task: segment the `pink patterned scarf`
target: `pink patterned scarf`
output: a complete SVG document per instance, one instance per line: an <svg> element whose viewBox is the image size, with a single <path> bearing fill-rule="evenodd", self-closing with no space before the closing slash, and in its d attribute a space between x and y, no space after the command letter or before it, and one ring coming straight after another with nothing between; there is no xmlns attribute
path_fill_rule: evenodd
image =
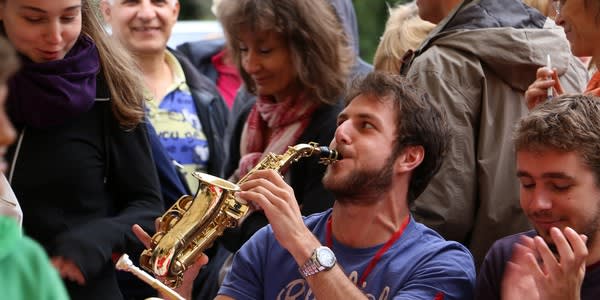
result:
<svg viewBox="0 0 600 300"><path fill-rule="evenodd" d="M319 105L307 99L303 94L298 97L290 97L281 102L273 102L271 97L258 97L256 102L249 114L242 133L240 144L240 154L241 156L238 168L234 174L233 180L237 181L250 171L263 157L269 153L281 154L285 152L288 146L293 146L309 124L310 120L312 114ZM272 130L270 137L265 136L268 130Z"/></svg>

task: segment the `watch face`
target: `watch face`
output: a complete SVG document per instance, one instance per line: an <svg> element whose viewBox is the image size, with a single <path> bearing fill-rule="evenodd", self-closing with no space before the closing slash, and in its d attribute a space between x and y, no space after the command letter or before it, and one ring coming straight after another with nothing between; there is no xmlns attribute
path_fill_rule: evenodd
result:
<svg viewBox="0 0 600 300"><path fill-rule="evenodd" d="M331 268L335 265L336 259L334 253L328 248L320 248L317 252L316 254L318 262L324 267L327 268Z"/></svg>

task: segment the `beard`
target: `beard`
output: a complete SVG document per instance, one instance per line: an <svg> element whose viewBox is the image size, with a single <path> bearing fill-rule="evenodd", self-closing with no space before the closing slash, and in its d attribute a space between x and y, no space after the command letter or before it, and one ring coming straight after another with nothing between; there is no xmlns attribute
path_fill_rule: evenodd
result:
<svg viewBox="0 0 600 300"><path fill-rule="evenodd" d="M600 232L600 201L599 201L594 215L581 226L578 229L571 225L571 229L572 228L579 234L583 234L587 236L586 246L588 249L592 246L596 239L596 235L599 230ZM541 232L536 228L537 235L541 236L547 244L549 249L558 257L558 250L554 242L551 237L549 232ZM559 228L561 231L565 228Z"/></svg>
<svg viewBox="0 0 600 300"><path fill-rule="evenodd" d="M390 190L392 183L394 158L391 156L386 159L382 168L377 168L358 170L354 170L347 176L336 180L332 178L329 169L326 173L322 181L325 188L334 194L336 201L345 204L350 204L367 206L378 202L382 194Z"/></svg>

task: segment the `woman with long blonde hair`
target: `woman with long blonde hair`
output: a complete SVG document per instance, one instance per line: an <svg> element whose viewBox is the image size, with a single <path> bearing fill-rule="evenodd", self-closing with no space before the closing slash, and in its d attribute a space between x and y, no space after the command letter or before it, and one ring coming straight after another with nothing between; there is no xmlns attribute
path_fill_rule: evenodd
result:
<svg viewBox="0 0 600 300"><path fill-rule="evenodd" d="M416 50L435 26L435 24L429 22L421 19L418 14L418 9L414 2L411 3L400 5L389 9L389 18L374 57L374 68L379 71L385 71L399 74L402 63L402 58L408 50Z"/></svg>

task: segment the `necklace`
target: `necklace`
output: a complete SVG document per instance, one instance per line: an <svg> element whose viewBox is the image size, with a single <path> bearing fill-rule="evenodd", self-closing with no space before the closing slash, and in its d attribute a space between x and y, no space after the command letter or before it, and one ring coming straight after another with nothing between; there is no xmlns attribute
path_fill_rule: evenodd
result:
<svg viewBox="0 0 600 300"><path fill-rule="evenodd" d="M400 227L390 238L376 253L370 261L360 277L358 284L359 289L363 285L366 279L381 258L385 253L402 235L411 218L408 215L402 223ZM327 246L331 249L333 248L332 233L332 219L331 214L327 220L326 227L326 240Z"/></svg>

